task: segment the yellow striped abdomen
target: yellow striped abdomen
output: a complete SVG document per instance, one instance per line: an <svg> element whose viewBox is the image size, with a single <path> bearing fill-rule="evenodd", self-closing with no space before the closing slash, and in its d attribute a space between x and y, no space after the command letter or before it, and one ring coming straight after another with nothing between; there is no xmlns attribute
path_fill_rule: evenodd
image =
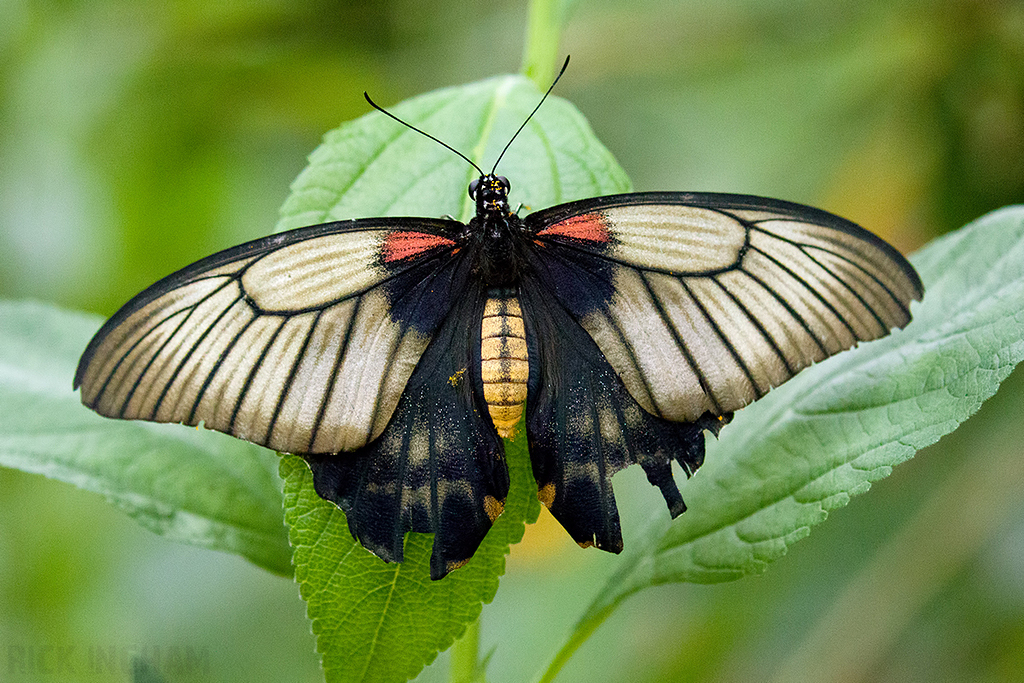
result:
<svg viewBox="0 0 1024 683"><path fill-rule="evenodd" d="M481 369L485 399L492 420L501 438L514 438L515 428L523 413L527 395L528 359L524 324L518 299L514 296L493 296L486 301L482 326Z"/></svg>

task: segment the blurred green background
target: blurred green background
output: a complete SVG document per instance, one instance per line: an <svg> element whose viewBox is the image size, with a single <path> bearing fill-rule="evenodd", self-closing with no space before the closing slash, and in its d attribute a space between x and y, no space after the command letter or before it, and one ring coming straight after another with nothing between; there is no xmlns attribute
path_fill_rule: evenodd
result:
<svg viewBox="0 0 1024 683"><path fill-rule="evenodd" d="M276 1L0 0L0 298L37 298L106 315L152 281L204 255L271 231L289 185L324 132L367 111L363 89L386 105L424 91L519 69L527 9L523 1ZM574 59L557 93L577 104L641 190L705 190L762 194L820 206L859 222L907 252L991 209L1024 201L1024 3L977 0L732 0L598 0L576 3L561 46ZM558 680L703 681L1024 681L1024 375L1017 371L974 419L836 513L761 577L716 586L675 585L652 589L626 603L577 654ZM0 681L129 680L129 656L141 651L166 681L316 681L321 674L296 586L233 557L169 543L144 531L97 496L35 476L0 469ZM491 681L523 681L547 662L616 560L611 555L578 549L546 515L514 550L498 598L483 611L481 639ZM665 509L642 475L629 470L615 477L626 531ZM71 674L59 665L68 650L97 666ZM420 678L443 679L445 655Z"/></svg>

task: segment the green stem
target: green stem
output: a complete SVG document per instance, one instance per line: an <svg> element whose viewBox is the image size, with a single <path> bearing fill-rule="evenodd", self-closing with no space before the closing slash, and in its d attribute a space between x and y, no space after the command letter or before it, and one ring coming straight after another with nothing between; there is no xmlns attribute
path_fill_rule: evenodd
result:
<svg viewBox="0 0 1024 683"><path fill-rule="evenodd" d="M479 637L479 618L468 626L464 634L454 645L451 652L449 677L450 683L472 683L477 680L479 669L478 659Z"/></svg>
<svg viewBox="0 0 1024 683"><path fill-rule="evenodd" d="M542 90L546 89L554 77L562 18L559 11L559 0L530 0L526 39L524 49L522 71L529 78Z"/></svg>

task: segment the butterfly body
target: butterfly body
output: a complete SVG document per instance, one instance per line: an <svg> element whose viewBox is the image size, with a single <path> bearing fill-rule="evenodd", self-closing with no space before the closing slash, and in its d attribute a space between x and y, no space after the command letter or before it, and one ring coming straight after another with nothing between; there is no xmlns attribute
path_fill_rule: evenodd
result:
<svg viewBox="0 0 1024 683"><path fill-rule="evenodd" d="M485 400L488 406L490 416L499 436L508 439L515 437L515 429L523 414L527 397L527 386L529 375L529 354L521 308L515 289L509 288L492 288L487 294L481 329L481 376Z"/></svg>

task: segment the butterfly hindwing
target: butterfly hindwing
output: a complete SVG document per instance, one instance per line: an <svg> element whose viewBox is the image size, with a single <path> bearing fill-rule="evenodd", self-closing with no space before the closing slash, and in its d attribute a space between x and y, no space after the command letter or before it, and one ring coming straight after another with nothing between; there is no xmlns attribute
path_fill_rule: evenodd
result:
<svg viewBox="0 0 1024 683"><path fill-rule="evenodd" d="M307 457L319 496L337 503L345 512L352 535L378 556L390 561L401 561L404 534L408 531L435 533L431 563L431 578L438 579L471 558L503 506L510 486L502 442L489 418L483 395L480 368L480 330L484 301L479 287L468 287L430 343L409 381L389 425L378 439L352 453Z"/></svg>
<svg viewBox="0 0 1024 683"><path fill-rule="evenodd" d="M82 357L75 379L85 404L106 416L206 426L277 450L294 453L332 453L357 449L382 433L421 354L465 281L456 281L458 271L445 267L456 250L446 235L460 225L451 221L384 218L326 224L275 235L221 252L168 276L131 300L101 328Z"/></svg>
<svg viewBox="0 0 1024 683"><path fill-rule="evenodd" d="M697 469L704 459L704 429L716 432L725 420L706 415L693 423L671 422L648 413L633 398L589 335L537 280L525 277L522 286L523 311L529 340L531 365L527 425L530 453L540 498L577 543L619 553L623 545L611 478L614 473L636 462L643 467L651 483L661 489L673 518L686 509L672 476L671 463L675 459L688 475Z"/></svg>
<svg viewBox="0 0 1024 683"><path fill-rule="evenodd" d="M650 413L673 421L692 422L706 414L723 415L740 409L807 366L862 341L877 338L909 322L909 301L921 298L922 286L915 272L893 248L853 223L816 209L782 201L737 195L666 193L641 193L584 200L538 212L525 218L535 238L538 277L589 334L639 404Z"/></svg>

